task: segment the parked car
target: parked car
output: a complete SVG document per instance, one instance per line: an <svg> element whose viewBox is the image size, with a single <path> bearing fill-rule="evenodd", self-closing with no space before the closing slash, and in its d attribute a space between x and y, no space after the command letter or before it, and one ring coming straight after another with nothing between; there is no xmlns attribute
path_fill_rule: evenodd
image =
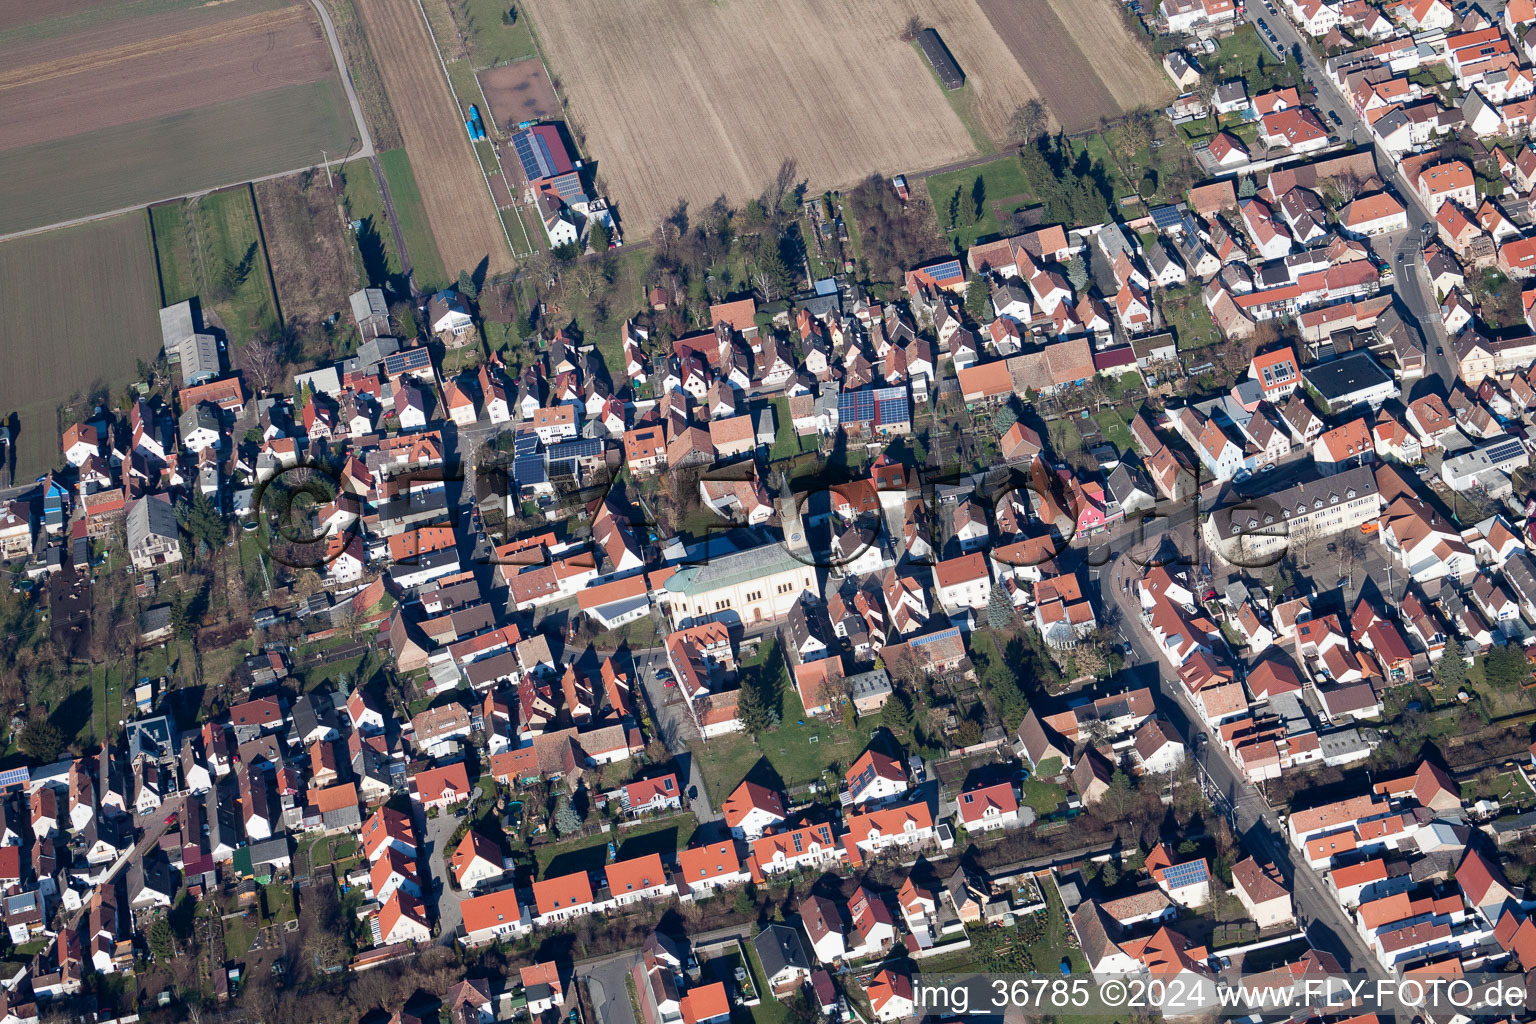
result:
<svg viewBox="0 0 1536 1024"><path fill-rule="evenodd" d="M1332 110L1331 109L1328 113L1329 120L1336 126L1342 127L1342 121L1337 112Z"/></svg>

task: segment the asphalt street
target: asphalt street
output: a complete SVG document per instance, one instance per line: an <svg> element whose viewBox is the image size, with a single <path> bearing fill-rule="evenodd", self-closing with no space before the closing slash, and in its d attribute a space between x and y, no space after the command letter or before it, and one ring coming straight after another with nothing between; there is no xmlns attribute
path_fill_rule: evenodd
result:
<svg viewBox="0 0 1536 1024"><path fill-rule="evenodd" d="M1319 90L1310 100L1332 126L1335 116L1342 125L1334 131L1353 142L1374 147L1378 170L1383 172L1406 207L1410 228L1383 257L1390 256L1396 277L1393 288L1418 323L1427 350L1428 376L1439 377L1446 394L1457 376L1445 350L1447 339L1438 314L1438 304L1423 265L1422 246L1435 227L1432 215L1390 156L1376 144L1367 126L1357 114L1281 6L1268 0L1254 0L1249 16L1262 19L1275 34L1282 49L1290 51L1299 45L1305 77Z"/></svg>

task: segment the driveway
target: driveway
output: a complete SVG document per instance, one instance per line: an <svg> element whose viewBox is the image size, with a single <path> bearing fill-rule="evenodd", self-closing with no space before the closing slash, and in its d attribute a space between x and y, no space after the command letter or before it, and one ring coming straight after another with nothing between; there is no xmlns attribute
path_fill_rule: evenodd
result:
<svg viewBox="0 0 1536 1024"><path fill-rule="evenodd" d="M446 861L449 851L445 849L454 831L463 820L449 810L422 822L422 831L426 839L427 862L430 892L425 894L430 905L435 901L439 927L439 944L448 945L453 944L462 919L460 907L464 895L452 887Z"/></svg>
<svg viewBox="0 0 1536 1024"><path fill-rule="evenodd" d="M607 960L583 968L590 1000L600 1024L640 1024L635 1018L626 980L632 967L639 959L638 954L629 951Z"/></svg>
<svg viewBox="0 0 1536 1024"><path fill-rule="evenodd" d="M689 740L696 736L696 729L678 689L669 687L656 678L656 673L668 665L665 648L647 648L631 652L636 674L640 677L645 698L650 707L652 720L661 734L660 738L670 754L687 767L687 779L684 785L685 793L689 794L690 808L700 824L721 819L723 815L712 806L702 773L689 747Z"/></svg>

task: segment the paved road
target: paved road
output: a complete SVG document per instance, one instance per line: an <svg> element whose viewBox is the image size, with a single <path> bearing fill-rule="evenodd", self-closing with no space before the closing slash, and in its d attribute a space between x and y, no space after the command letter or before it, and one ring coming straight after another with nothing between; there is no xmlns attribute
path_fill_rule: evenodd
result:
<svg viewBox="0 0 1536 1024"><path fill-rule="evenodd" d="M639 953L629 950L583 969L593 1010L601 1024L637 1024L628 992L627 977L634 964L639 961Z"/></svg>
<svg viewBox="0 0 1536 1024"><path fill-rule="evenodd" d="M1291 885L1298 917L1312 944L1335 955L1346 970L1362 971L1378 981L1388 977L1325 887L1321 876L1296 857L1281 824L1257 789L1240 773L1195 710L1175 672L1157 652L1140 621L1141 610L1134 582L1145 575L1144 557L1165 540L1176 539L1178 548L1185 553L1192 551L1195 510L1193 502L1170 517L1146 525L1147 538L1132 551L1128 544L1097 551L1100 559L1110 555L1101 572L1101 600L1120 614L1120 631L1131 642L1133 653L1127 669L1156 690L1158 711L1175 727L1202 768L1207 788L1218 808L1228 814L1236 834L1248 850L1275 863Z"/></svg>
<svg viewBox="0 0 1536 1024"><path fill-rule="evenodd" d="M1444 349L1447 339L1438 314L1438 304L1423 267L1422 245L1433 229L1433 217L1389 155L1377 145L1368 127L1358 116L1278 2L1273 5L1274 14L1260 8L1258 0L1250 10L1254 18L1262 16L1286 50L1299 44L1305 76L1318 87L1317 97L1310 98L1327 119L1336 114L1343 127L1337 131L1354 142L1373 146L1378 170L1388 177L1407 210L1410 227L1391 252L1380 253L1384 257L1392 256L1396 277L1394 289L1417 322L1426 344L1429 373L1439 377L1447 394L1457 376Z"/></svg>

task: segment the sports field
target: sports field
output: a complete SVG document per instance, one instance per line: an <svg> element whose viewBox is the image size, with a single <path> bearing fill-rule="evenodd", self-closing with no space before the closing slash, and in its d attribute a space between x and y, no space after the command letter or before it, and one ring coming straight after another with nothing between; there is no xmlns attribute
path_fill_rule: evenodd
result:
<svg viewBox="0 0 1536 1024"><path fill-rule="evenodd" d="M109 386L118 390L135 376L137 359L151 360L159 350L158 295L145 213L140 212L0 244L0 309L5 309L5 328L0 331L0 357L7 369L0 377L0 417L19 414L17 479L28 479L59 462L58 406L75 396Z"/></svg>
<svg viewBox="0 0 1536 1024"><path fill-rule="evenodd" d="M924 10L904 0L847 0L833 5L806 0L737 0L716 4L640 0L619 4L596 0L530 0L520 6L533 21L541 47L568 100L572 130L607 182L630 234L646 235L680 198L701 209L719 195L739 204L763 192L784 160L793 158L813 191L850 184L869 174L937 165L971 156L976 146L917 49L899 38L909 16L933 9L946 41L986 101L989 123L1029 96L1028 83L972 0L951 0ZM991 80L987 68L1014 68L1002 81Z"/></svg>
<svg viewBox="0 0 1536 1024"><path fill-rule="evenodd" d="M1113 118L1138 107L1159 107L1173 97L1175 90L1139 40L1132 38L1122 21L1117 0L978 0L997 38L1007 45L1060 125L1070 132L1090 127L1102 117Z"/></svg>
<svg viewBox="0 0 1536 1024"><path fill-rule="evenodd" d="M461 271L475 271L484 263L489 277L512 270L511 253L477 157L472 147L417 0L370 0L360 5L360 17L402 135L436 249L448 274L454 277ZM405 245L416 256L409 237ZM390 171L392 193L396 177Z"/></svg>
<svg viewBox="0 0 1536 1024"><path fill-rule="evenodd" d="M311 5L262 0L225 0L213 4L176 0L130 0L122 4L76 3L16 5L0 21L0 51L7 55L0 73L0 234L138 205L319 162L322 149L335 157L357 142L330 51Z"/></svg>

